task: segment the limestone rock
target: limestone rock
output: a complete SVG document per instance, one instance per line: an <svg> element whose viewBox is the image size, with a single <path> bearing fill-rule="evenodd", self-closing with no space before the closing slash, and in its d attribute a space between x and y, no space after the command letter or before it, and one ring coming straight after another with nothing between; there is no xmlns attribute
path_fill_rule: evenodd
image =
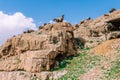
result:
<svg viewBox="0 0 120 80"><path fill-rule="evenodd" d="M87 19L83 21L82 22L79 26L79 27L74 30L74 34L75 38L83 38L85 41L85 45L83 46L94 47L98 45L102 42L110 38L119 38L120 26L120 10L116 10L118 11L115 11L106 15L106 14L102 16L95 19L93 19L87 20ZM109 26L109 22L111 25L112 26ZM96 34L97 32L97 36ZM92 40L92 44L91 42ZM96 36L93 36L94 35Z"/></svg>
<svg viewBox="0 0 120 80"><path fill-rule="evenodd" d="M50 68L53 68L56 63L56 60L62 59L66 58L66 57L71 55L75 55L76 53L73 41L74 40L73 29L73 28L70 23L62 22L60 23L50 24L46 25L40 30L31 33L27 33L19 35L15 37L13 37L7 40L7 41L3 46L0 51L1 56L0 61L0 70L5 71L10 71L21 70L33 72L39 72L43 71L50 70Z"/></svg>
<svg viewBox="0 0 120 80"><path fill-rule="evenodd" d="M113 39L120 38L120 31L116 31L114 32L110 32L112 33L108 34L107 38L108 40Z"/></svg>
<svg viewBox="0 0 120 80"><path fill-rule="evenodd" d="M120 43L120 10L107 14L104 14L104 15L100 17L95 19L91 19L89 18L81 22L80 24L72 25L70 23L64 22L60 22L52 24L45 24L41 27L39 27L39 30L35 31L29 30L31 31L24 32L24 34L19 34L21 35L14 36L6 41L6 43L0 47L0 79L5 80L29 80L34 79L38 80L40 79L45 80L49 77L51 80L54 78L56 79L63 75L67 73L67 71L59 72L49 72L50 69L56 67L57 63L58 60L62 60L69 56L74 55L75 55L79 52L80 48L91 47L90 53L105 54L109 53L107 54L115 55L111 53L120 53L120 49L119 51L120 46L119 41ZM112 39L113 40L108 40L108 39ZM111 24L110 26L107 24Z"/></svg>
<svg viewBox="0 0 120 80"><path fill-rule="evenodd" d="M116 54L120 53L119 48L120 50L120 42L119 44L120 40L120 39L111 39L113 40L108 40L104 42L101 42L103 43L90 50L90 53L101 54L101 55L105 54L109 54L110 56L110 53L112 58L112 53L116 53Z"/></svg>

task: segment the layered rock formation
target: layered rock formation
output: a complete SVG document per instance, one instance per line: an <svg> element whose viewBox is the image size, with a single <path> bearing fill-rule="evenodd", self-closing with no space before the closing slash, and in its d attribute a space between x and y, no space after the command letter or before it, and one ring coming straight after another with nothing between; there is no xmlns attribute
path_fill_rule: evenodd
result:
<svg viewBox="0 0 120 80"><path fill-rule="evenodd" d="M81 21L80 25L78 26L80 27L75 28L74 34L75 38L82 38L86 40L84 41L86 41L84 46L87 47L93 47L98 45L102 42L108 39L112 39L111 38L113 39L120 38L120 32L119 34L120 30L120 10L116 10L118 11L115 11L109 14L105 14L102 16L98 18L94 19L88 19Z"/></svg>
<svg viewBox="0 0 120 80"><path fill-rule="evenodd" d="M3 71L11 71L22 70L32 72L39 72L49 70L55 66L56 65L56 61L59 60L66 58L66 57L71 55L75 55L76 53L73 41L74 37L73 33L73 29L70 23L62 22L64 23L61 23L49 24L45 26L41 29L35 32L20 34L22 35L15 36L7 40L7 41L3 46L0 51L1 56L0 61L0 70Z"/></svg>
<svg viewBox="0 0 120 80"><path fill-rule="evenodd" d="M15 36L7 40L5 44L1 47L0 48L0 78L4 80L28 80L36 78L44 80L46 80L48 76L53 76L53 73L49 72L41 72L44 71L49 71L50 69L55 67L59 65L56 61L62 60L69 56L76 55L81 48L90 47L95 47L89 52L101 53L105 53L110 49L111 51L114 44L113 43L117 44L116 48L120 48L119 44L116 43L120 41L120 40L116 38L120 38L120 10L112 12L109 14L105 14L105 15L95 19L91 19L89 18L83 21L79 24L73 25L73 27L70 23L66 22L60 22L52 24L45 24L45 25L41 27L36 31L30 30L19 35ZM62 73L61 71L61 74L65 74L67 71L66 71ZM113 39L114 40L109 40L109 39ZM103 49L103 48L107 48L108 49Z"/></svg>

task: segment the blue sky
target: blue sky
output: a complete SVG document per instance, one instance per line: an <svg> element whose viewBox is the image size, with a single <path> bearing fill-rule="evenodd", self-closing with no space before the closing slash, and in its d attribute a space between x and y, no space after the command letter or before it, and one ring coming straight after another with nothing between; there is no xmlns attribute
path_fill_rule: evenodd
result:
<svg viewBox="0 0 120 80"><path fill-rule="evenodd" d="M65 16L65 20L72 23L73 24L78 23L82 20L86 19L87 17L96 18L103 15L103 14L108 13L111 8L114 8L119 9L120 7L120 0L0 0L0 45L4 43L7 39L14 35L21 34L23 31L24 30L29 28L36 29L36 27L38 27L40 23L48 23L55 17L60 17L63 13Z"/></svg>
<svg viewBox="0 0 120 80"><path fill-rule="evenodd" d="M65 19L70 22L75 23L79 23L79 21L88 17L90 17L95 18L104 14L104 13L108 13L109 10L114 7L115 8L120 8L120 0L12 0L14 1L6 0L0 0L0 10L1 10L5 13L12 14L16 12L20 12L24 14L24 15L28 17L32 17L35 21L38 27L39 22L48 22L54 18L54 17L58 17L62 15L63 14L65 14Z"/></svg>

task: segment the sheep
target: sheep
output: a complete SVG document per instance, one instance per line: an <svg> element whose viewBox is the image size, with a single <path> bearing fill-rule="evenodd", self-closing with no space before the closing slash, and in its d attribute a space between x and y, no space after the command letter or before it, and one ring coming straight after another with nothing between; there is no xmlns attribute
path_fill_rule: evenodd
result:
<svg viewBox="0 0 120 80"><path fill-rule="evenodd" d="M61 18L54 18L53 21L58 22L63 22L64 18L64 16L63 14Z"/></svg>

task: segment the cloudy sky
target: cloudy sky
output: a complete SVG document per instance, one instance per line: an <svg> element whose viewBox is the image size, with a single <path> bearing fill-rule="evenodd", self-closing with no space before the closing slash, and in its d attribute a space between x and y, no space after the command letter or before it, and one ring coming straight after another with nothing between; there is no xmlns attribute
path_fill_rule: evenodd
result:
<svg viewBox="0 0 120 80"><path fill-rule="evenodd" d="M12 1L8 0L0 0L0 45L4 43L7 39L14 35L15 35L19 34L23 32L23 30L28 29L36 29L37 27L45 22L49 23L54 17L58 17L62 15L63 13L65 16L65 20L66 20L74 24L74 23L78 23L82 20L88 17L95 18L104 14L104 13L108 13L111 8L114 8L119 9L120 7L120 0L35 0L16 0Z"/></svg>

